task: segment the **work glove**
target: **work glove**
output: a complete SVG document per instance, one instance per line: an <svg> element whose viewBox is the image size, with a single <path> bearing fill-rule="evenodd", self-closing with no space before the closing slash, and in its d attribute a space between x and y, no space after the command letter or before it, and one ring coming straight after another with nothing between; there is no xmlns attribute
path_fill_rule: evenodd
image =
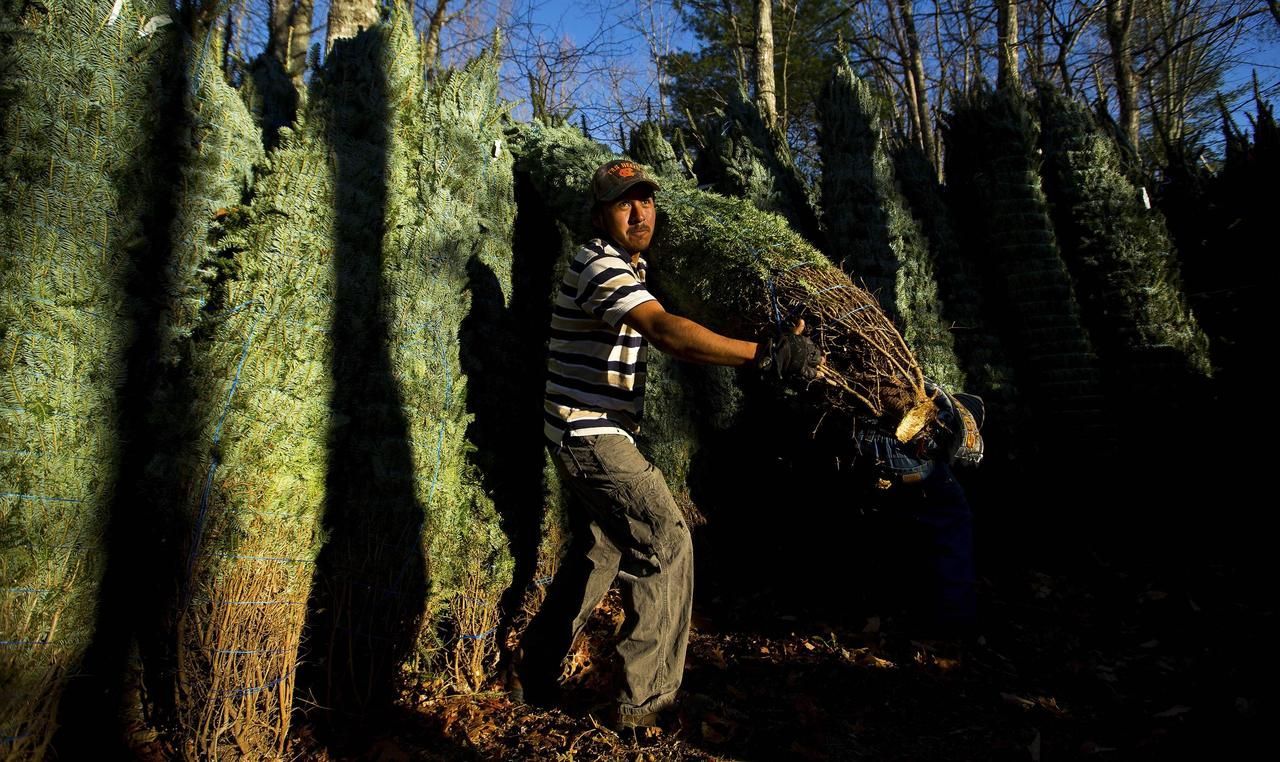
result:
<svg viewBox="0 0 1280 762"><path fill-rule="evenodd" d="M805 336L786 332L767 337L761 344L760 355L757 360L757 366L766 376L784 382L796 379L807 382L815 377L821 361L821 353L816 345Z"/></svg>

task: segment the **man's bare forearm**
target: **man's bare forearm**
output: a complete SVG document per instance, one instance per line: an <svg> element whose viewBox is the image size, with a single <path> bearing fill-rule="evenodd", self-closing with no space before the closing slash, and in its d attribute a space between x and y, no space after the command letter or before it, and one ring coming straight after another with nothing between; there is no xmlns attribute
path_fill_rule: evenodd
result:
<svg viewBox="0 0 1280 762"><path fill-rule="evenodd" d="M652 336L648 337L652 344L661 351L682 360L699 363L734 367L753 364L758 351L758 343L729 338L708 329L691 320L664 312L654 323Z"/></svg>
<svg viewBox="0 0 1280 762"><path fill-rule="evenodd" d="M699 363L734 367L752 364L755 360L759 347L757 343L729 338L704 327L693 321L666 312L657 301L650 301L638 306L625 316L623 320L642 335L659 350L682 360Z"/></svg>

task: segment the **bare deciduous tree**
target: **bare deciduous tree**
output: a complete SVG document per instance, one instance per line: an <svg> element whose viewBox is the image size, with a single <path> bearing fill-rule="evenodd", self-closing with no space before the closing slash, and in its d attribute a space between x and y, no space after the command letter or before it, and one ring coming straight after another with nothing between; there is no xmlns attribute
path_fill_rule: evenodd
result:
<svg viewBox="0 0 1280 762"><path fill-rule="evenodd" d="M363 28L367 28L378 22L380 15L379 0L330 0L325 50L331 50L335 40L354 36Z"/></svg>
<svg viewBox="0 0 1280 762"><path fill-rule="evenodd" d="M756 0L755 59L755 81L756 99L764 124L772 130L777 124L776 90L774 76L774 45L772 15L772 0Z"/></svg>
<svg viewBox="0 0 1280 762"><path fill-rule="evenodd" d="M301 87L309 47L312 28L313 0L271 0L268 24L269 30L267 53L275 58L293 81L296 87Z"/></svg>

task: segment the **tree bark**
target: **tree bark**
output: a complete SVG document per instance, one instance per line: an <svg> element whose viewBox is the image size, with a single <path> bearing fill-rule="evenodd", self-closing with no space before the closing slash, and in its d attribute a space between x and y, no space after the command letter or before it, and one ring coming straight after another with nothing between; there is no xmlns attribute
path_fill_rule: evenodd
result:
<svg viewBox="0 0 1280 762"><path fill-rule="evenodd" d="M271 0L269 27L268 54L277 60L296 86L301 89L310 39L314 0Z"/></svg>
<svg viewBox="0 0 1280 762"><path fill-rule="evenodd" d="M379 20L380 14L377 0L331 0L326 37L326 51L331 50L335 40L355 36L361 29L370 27Z"/></svg>
<svg viewBox="0 0 1280 762"><path fill-rule="evenodd" d="M935 159L935 140L932 117L928 97L921 49L913 15L912 2L908 0L898 0L901 20L907 43L908 67L911 77L914 81L915 111L918 117L920 145L932 163Z"/></svg>
<svg viewBox="0 0 1280 762"><path fill-rule="evenodd" d="M997 0L998 40L998 69L997 86L1002 89L1016 86L1018 82L1018 13L1016 0Z"/></svg>
<svg viewBox="0 0 1280 762"><path fill-rule="evenodd" d="M446 20L449 0L436 0L436 7L429 17L424 48L424 58L429 68L433 68L438 64L440 53L439 47L441 32Z"/></svg>
<svg viewBox="0 0 1280 762"><path fill-rule="evenodd" d="M1140 116L1138 108L1139 77L1134 68L1131 32L1134 15L1134 0L1106 0L1106 30L1110 48L1116 86L1120 126L1132 146L1138 147L1140 127Z"/></svg>
<svg viewBox="0 0 1280 762"><path fill-rule="evenodd" d="M757 0L756 5L757 13L756 36L756 100L766 126L772 129L777 125L776 91L774 73L774 50L772 20L772 0Z"/></svg>

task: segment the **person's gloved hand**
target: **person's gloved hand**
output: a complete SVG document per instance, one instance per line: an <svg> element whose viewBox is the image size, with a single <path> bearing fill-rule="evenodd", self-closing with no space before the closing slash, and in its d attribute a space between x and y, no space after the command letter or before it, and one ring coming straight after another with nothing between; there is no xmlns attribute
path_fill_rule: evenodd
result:
<svg viewBox="0 0 1280 762"><path fill-rule="evenodd" d="M809 381L815 377L822 360L822 355L815 343L801 334L804 327L804 321L800 320L791 333L779 333L765 339L761 344L761 350L757 365L763 373L780 381L788 381L794 379Z"/></svg>

